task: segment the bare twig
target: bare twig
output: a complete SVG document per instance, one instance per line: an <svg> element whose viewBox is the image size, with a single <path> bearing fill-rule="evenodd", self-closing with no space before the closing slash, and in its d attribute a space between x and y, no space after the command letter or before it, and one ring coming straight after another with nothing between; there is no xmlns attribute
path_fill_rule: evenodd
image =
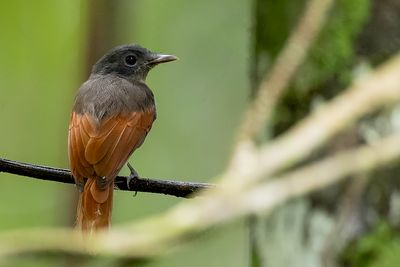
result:
<svg viewBox="0 0 400 267"><path fill-rule="evenodd" d="M254 101L248 110L246 114L239 133L239 140L249 140L253 138L264 128L271 116L272 112L291 79L305 58L310 48L323 25L327 17L327 14L335 0L311 0L306 4L306 9L294 31L292 33L277 59L270 72L265 75L260 85Z"/></svg>
<svg viewBox="0 0 400 267"><path fill-rule="evenodd" d="M200 190L209 188L215 186L210 184L202 183L182 182L178 181L151 179L146 178L132 179L129 182L129 187L128 185L127 176L117 176L115 183L118 189L128 191L145 192L169 195L179 197L191 197L192 194ZM0 158L0 172L5 172L43 180L74 184L74 181L69 170L65 169L36 165L14 161Z"/></svg>

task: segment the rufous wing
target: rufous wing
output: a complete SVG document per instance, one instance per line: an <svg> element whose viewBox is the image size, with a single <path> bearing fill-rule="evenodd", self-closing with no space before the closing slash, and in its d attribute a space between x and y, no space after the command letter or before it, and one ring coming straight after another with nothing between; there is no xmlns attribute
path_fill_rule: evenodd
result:
<svg viewBox="0 0 400 267"><path fill-rule="evenodd" d="M69 157L71 170L77 182L83 181L84 178L101 177L108 179L113 179L125 163L130 155L143 141L151 127L154 117L154 112L150 110L146 112L140 111L123 114L118 114L107 118L98 123L91 115L72 113L69 129L69 136L68 140L69 146Z"/></svg>
<svg viewBox="0 0 400 267"><path fill-rule="evenodd" d="M111 215L113 187L113 181L115 177L132 152L141 145L152 125L154 118L154 110L150 110L146 112L140 111L114 115L104 119L99 122L89 114L82 114L72 113L69 128L68 142L70 167L75 180L80 187L82 191L80 195L77 211L77 227L85 231L90 231L108 226L110 221Z"/></svg>

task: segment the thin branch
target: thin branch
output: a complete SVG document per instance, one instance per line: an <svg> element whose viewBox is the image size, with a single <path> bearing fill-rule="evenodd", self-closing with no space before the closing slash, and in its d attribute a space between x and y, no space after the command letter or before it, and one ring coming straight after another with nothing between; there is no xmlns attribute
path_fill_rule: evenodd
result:
<svg viewBox="0 0 400 267"><path fill-rule="evenodd" d="M268 122L277 103L298 68L304 60L310 48L325 22L327 17L328 12L333 4L335 0L311 0L307 3L305 11L295 29L292 33L278 57L270 72L265 75L260 85L253 103L249 108L242 123L239 138L240 141L249 140L253 139Z"/></svg>
<svg viewBox="0 0 400 267"><path fill-rule="evenodd" d="M337 153L337 154L327 158L275 178L269 182L264 183L245 193L241 203L243 203L242 207L237 209L240 215L240 208L247 213L261 211L266 212L270 211L275 207L292 198L308 194L313 191L321 189L338 182L345 178L351 177L352 174L365 173L380 167L391 163L400 157L400 133L396 133L379 141L370 145L366 145L353 149Z"/></svg>
<svg viewBox="0 0 400 267"><path fill-rule="evenodd" d="M249 181L241 178L247 173L246 169L252 169L256 165L254 157L256 148L253 140L261 130L266 127L278 102L297 70L304 60L315 39L325 22L328 16L328 12L336 0L310 0L306 5L305 10L296 27L291 34L282 50L278 56L276 61L271 70L265 74L260 84L255 98L252 104L248 107L238 133L238 141L231 159L228 171L238 175L226 175L225 180L230 179L234 179L238 189ZM244 169L240 167L245 165Z"/></svg>
<svg viewBox="0 0 400 267"><path fill-rule="evenodd" d="M108 232L99 232L84 240L79 233L64 229L33 230L0 233L0 256L23 252L55 251L59 252L91 255L95 253L128 257L139 257L150 256L166 252L171 246L189 235L218 223L226 222L235 218L255 212L268 212L290 199L330 185L355 173L366 172L389 163L400 157L400 135L398 134L380 141L373 145L367 145L337 154L304 167L281 173L280 177L276 177L276 172L307 158L313 150L314 151L330 140L335 135L363 116L383 106L400 100L399 83L400 55L358 81L346 91L324 107L318 110L302 121L287 133L260 148L252 147L243 154L241 150L237 158L219 178L224 181L224 185L205 190L201 196L208 196L183 202L166 212L142 221L114 228ZM255 120L255 124L263 124L268 119L272 106L253 111L267 114ZM327 3L334 0L311 0L315 4L319 2ZM250 115L247 120L254 120ZM286 62L290 65L294 62Z"/></svg>
<svg viewBox="0 0 400 267"><path fill-rule="evenodd" d="M253 146L242 146L242 149L234 157L229 170L231 174L226 177L225 182L230 183L234 182L229 180L233 179L236 184L236 188L240 189L255 183L259 180L269 177L279 171L292 166L302 160L308 158L311 153L319 148L344 129L367 114L373 112L386 105L394 104L400 101L400 54L398 54L375 70L361 77L357 80L347 89L341 94L315 111L306 118L298 123L288 131L271 142L263 145L259 151ZM257 176L248 172L256 172ZM248 179L241 179L244 175Z"/></svg>
<svg viewBox="0 0 400 267"><path fill-rule="evenodd" d="M265 144L261 149L262 160L268 161L268 170L276 172L297 163L301 160L306 158L313 152L329 141L333 137L364 116L377 110L382 107L392 105L400 101L400 54L396 54L392 59L381 65L374 71L361 77L342 93L318 109L309 116L295 125L293 128L270 143Z"/></svg>
<svg viewBox="0 0 400 267"><path fill-rule="evenodd" d="M20 230L0 234L0 256L4 256L17 253L46 251L79 254L93 253L126 257L146 257L167 252L171 245L188 234L204 229L212 225L253 213L268 213L274 208L290 199L325 187L356 173L367 172L392 162L400 157L400 134L398 133L371 145L366 145L340 153L276 178L256 187L252 190L236 194L230 194L225 191L213 198L197 198L190 202L185 202L169 212L138 223L122 227L116 227L108 232L101 232L86 239L82 239L79 233L66 230L56 229L22 231Z"/></svg>
<svg viewBox="0 0 400 267"><path fill-rule="evenodd" d="M370 145L366 145L353 149L342 152L317 162L281 175L278 177L272 177L268 180L249 188L245 188L241 191L237 191L235 187L224 186L222 191L218 188L204 192L205 198L199 199L190 203L182 203L168 214L170 224L175 221L180 221L179 226L183 229L190 229L193 231L206 228L212 225L231 220L237 217L254 213L265 213L269 212L274 208L292 198L307 194L311 192L328 186L343 179L348 177L352 174L371 171L376 168L390 163L394 160L400 158L400 132ZM263 158L264 162L260 163L259 168L263 165L268 165L268 158ZM251 175L263 175L258 172L254 171ZM246 176L246 180L254 177Z"/></svg>
<svg viewBox="0 0 400 267"><path fill-rule="evenodd" d="M201 190L214 187L214 185L203 183L182 182L178 181L164 180L144 178L135 179L131 179L128 187L127 176L117 176L115 183L118 189L127 191L144 192L155 193L187 198L192 196L192 194ZM0 172L4 172L24 176L43 180L61 182L63 183L74 184L74 181L69 170L65 169L43 166L9 160L0 158Z"/></svg>
<svg viewBox="0 0 400 267"><path fill-rule="evenodd" d="M338 154L326 159L282 175L279 179L263 181L262 179L273 175L284 166L291 166L300 160L307 158L310 153L328 141L336 134L361 117L385 105L392 104L400 100L400 78L398 74L400 69L400 54L396 57L356 82L352 87L301 122L286 134L269 144L251 152L246 160L237 164L242 164L239 169L245 171L233 172L231 168L220 177L226 182L223 186L204 191L201 197L180 203L171 210L143 221L113 228L110 232L100 232L86 240L82 240L81 236L70 230L37 230L8 232L0 234L0 256L21 252L55 251L85 254L97 253L130 257L148 256L162 253L171 248L171 244L188 235L216 224L227 221L252 212L269 212L274 208L291 198L296 197L327 186L355 173L368 171L389 163L400 156L400 138L398 134L371 145L365 146ZM233 175L245 181L238 191L236 180L226 178ZM250 187L247 181L254 182Z"/></svg>

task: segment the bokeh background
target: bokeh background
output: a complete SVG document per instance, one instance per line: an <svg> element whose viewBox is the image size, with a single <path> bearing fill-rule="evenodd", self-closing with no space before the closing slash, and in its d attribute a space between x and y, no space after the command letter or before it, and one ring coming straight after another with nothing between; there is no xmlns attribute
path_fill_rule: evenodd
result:
<svg viewBox="0 0 400 267"><path fill-rule="evenodd" d="M0 120L2 124L0 135L0 157L21 161L52 166L67 167L67 133L70 111L76 91L81 83L86 80L89 67L106 51L116 45L128 43L138 43L152 50L176 55L181 59L175 63L159 66L150 73L147 83L153 90L157 100L158 117L144 145L129 160L143 177L174 179L188 181L203 181L222 170L230 152L234 132L248 95L249 16L250 1L201 1L193 2L181 0L161 1L88 1L66 0L22 1L1 1L0 6ZM0 173L0 230L36 227L72 225L74 219L76 190L73 186L31 179ZM214 230L200 238L199 245L186 248L177 255L156 261L149 266L183 266L190 259L194 266L242 266L246 261L245 238L243 228L237 223L227 228ZM129 192L116 192L114 205L113 224L122 224L133 219L165 210L180 200L173 197L141 193L135 197ZM31 266L35 261L13 262L16 266Z"/></svg>
<svg viewBox="0 0 400 267"><path fill-rule="evenodd" d="M138 43L152 50L179 56L179 61L157 67L149 74L147 82L156 96L158 117L144 144L129 160L143 177L205 182L223 170L229 158L232 142L243 112L264 74L272 65L303 11L307 0L221 0L217 1L153 0L52 0L30 1L0 1L0 157L19 161L67 168L67 131L70 111L76 90L87 78L92 64L111 47L127 43ZM318 266L397 267L400 262L400 194L399 165L397 161L389 168L362 175L283 205L268 217L253 216L210 229L196 236L190 244L178 247L175 253L153 259L145 266L271 266L275 267L298 266ZM336 0L324 26L309 54L278 105L271 123L266 130L266 139L279 135L320 105L342 92L354 79L392 57L400 48L400 2L396 0ZM0 173L0 231L40 227L73 225L77 193L74 186ZM368 143L396 130L392 121L400 115L398 106L371 115L350 128L308 159L307 163L349 148ZM119 225L166 210L180 201L190 201L162 195L140 193L134 197L132 193L116 191L112 223ZM108 259L89 261L82 265L68 259L61 263L57 257L18 257L0 264L11 266L130 266ZM121 173L128 174L125 167Z"/></svg>

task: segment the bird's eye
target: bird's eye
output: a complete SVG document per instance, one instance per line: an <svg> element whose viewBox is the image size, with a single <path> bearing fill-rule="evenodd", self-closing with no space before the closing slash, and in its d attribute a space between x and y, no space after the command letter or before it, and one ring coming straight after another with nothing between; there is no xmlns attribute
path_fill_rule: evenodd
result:
<svg viewBox="0 0 400 267"><path fill-rule="evenodd" d="M134 66L136 64L137 60L137 58L133 55L129 55L125 57L125 64L130 67Z"/></svg>

